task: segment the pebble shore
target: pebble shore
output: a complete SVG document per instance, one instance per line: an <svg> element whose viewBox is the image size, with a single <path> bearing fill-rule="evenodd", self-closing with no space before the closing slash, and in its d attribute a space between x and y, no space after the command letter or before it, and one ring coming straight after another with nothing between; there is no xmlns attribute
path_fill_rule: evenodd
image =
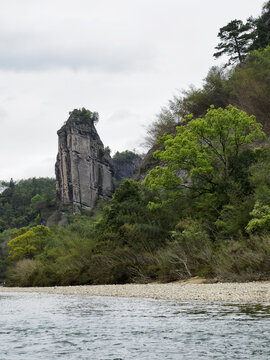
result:
<svg viewBox="0 0 270 360"><path fill-rule="evenodd" d="M49 287L31 287L27 288L15 287L1 287L0 292L28 292L71 295L109 296L122 297L150 298L168 300L185 300L214 301L227 302L256 303L263 303L270 302L270 281L260 282L238 283L202 283L195 281L178 282L174 283L160 284L155 283L147 284L104 285L65 286Z"/></svg>

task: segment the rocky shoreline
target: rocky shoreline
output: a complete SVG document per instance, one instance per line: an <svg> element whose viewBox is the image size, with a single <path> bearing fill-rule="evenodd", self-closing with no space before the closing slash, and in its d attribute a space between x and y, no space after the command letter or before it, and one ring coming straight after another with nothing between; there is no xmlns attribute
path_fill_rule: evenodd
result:
<svg viewBox="0 0 270 360"><path fill-rule="evenodd" d="M149 284L136 284L114 285L95 285L73 286L41 287L31 287L27 288L17 287L1 287L0 292L29 292L54 294L73 295L105 296L124 297L149 298L168 300L180 300L185 301L189 300L210 301L252 303L263 303L270 302L270 281L242 283L204 283L199 279L190 279L192 280L172 283L162 284L153 283Z"/></svg>

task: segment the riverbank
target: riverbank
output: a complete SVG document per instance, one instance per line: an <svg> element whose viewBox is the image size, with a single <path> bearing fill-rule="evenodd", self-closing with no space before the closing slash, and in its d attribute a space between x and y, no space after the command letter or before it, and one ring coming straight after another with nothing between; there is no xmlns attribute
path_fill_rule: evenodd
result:
<svg viewBox="0 0 270 360"><path fill-rule="evenodd" d="M26 288L10 287L1 287L0 292L30 292L56 294L102 296L126 297L149 298L171 300L190 300L211 301L234 302L243 302L247 303L256 302L270 302L270 281L243 283L204 283L203 279L193 278L188 281L184 281L164 284L150 283L152 284L136 284L114 285L95 285L73 286L43 287L32 287Z"/></svg>

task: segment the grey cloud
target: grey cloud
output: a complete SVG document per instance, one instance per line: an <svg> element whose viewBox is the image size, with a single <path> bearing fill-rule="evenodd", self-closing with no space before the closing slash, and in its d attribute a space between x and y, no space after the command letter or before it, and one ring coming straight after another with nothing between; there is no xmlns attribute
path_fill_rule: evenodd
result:
<svg viewBox="0 0 270 360"><path fill-rule="evenodd" d="M50 44L48 40L43 42L41 37L40 42L34 37L31 39L28 35L15 37L7 35L6 37L0 37L0 70L27 71L31 70L36 71L57 68L69 68L75 70L83 68L91 70L99 70L107 72L140 71L150 70L154 65L156 53L153 47L143 43L131 44L127 43L115 44L97 44L86 41L79 43L73 42L63 45L59 38L55 44Z"/></svg>
<svg viewBox="0 0 270 360"><path fill-rule="evenodd" d="M119 123L120 123L120 127L121 125L122 127L123 123L128 123L137 119L138 117L138 115L134 113L131 113L129 110L125 109L119 109L119 110L113 113L105 122L113 126L114 126Z"/></svg>

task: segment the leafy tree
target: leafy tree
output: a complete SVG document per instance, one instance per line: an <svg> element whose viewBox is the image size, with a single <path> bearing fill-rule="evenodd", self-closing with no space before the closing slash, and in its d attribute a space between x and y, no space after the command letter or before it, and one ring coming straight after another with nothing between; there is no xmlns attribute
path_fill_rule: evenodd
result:
<svg viewBox="0 0 270 360"><path fill-rule="evenodd" d="M10 228L25 226L35 222L35 221L39 215L39 222L44 222L55 209L56 205L55 194L55 179L43 178L31 178L33 179L21 180L15 183L11 178L11 182L5 183L1 182L4 186L4 190L0 194L0 218L2 219L1 224L3 230Z"/></svg>
<svg viewBox="0 0 270 360"><path fill-rule="evenodd" d="M216 109L212 106L208 111L204 118L193 119L192 115L186 117L187 124L177 127L177 134L175 137L165 134L159 141L164 143L165 149L156 151L154 156L167 165L163 167L157 167L151 171L143 183L153 189L169 189L174 190L183 187L191 189L200 193L216 193L214 192L226 193L229 183L234 180L235 175L238 170L240 156L248 145L264 136L261 124L257 123L254 116L249 116L244 112L234 107L229 106L225 109L220 108Z"/></svg>
<svg viewBox="0 0 270 360"><path fill-rule="evenodd" d="M229 60L226 66L232 65L236 62L243 62L250 49L251 44L254 40L253 24L249 21L245 24L240 20L233 20L225 26L220 29L218 36L221 41L216 47L218 51L214 53L214 57L217 58L225 54L229 56Z"/></svg>
<svg viewBox="0 0 270 360"><path fill-rule="evenodd" d="M164 241L167 230L167 226L163 228L163 222L158 213L152 213L147 206L148 202L152 199L152 194L135 181L125 179L117 189L114 194L109 207L104 210L103 216L97 226L99 242L113 248L128 246L137 249L153 249L160 246ZM164 223L167 219L164 215Z"/></svg>
<svg viewBox="0 0 270 360"><path fill-rule="evenodd" d="M182 96L181 106L179 110L180 111L183 119L183 117L192 113L195 117L204 116L207 111L212 104L216 107L226 107L229 102L228 72L227 72L222 68L214 66L209 71L203 83L203 87L201 89L197 89L191 85L190 89L182 92L183 98Z"/></svg>
<svg viewBox="0 0 270 360"><path fill-rule="evenodd" d="M9 254L9 258L19 260L24 258L33 259L34 256L42 251L50 234L50 228L40 225L37 226L30 228L22 228L12 233L12 239L8 242Z"/></svg>

